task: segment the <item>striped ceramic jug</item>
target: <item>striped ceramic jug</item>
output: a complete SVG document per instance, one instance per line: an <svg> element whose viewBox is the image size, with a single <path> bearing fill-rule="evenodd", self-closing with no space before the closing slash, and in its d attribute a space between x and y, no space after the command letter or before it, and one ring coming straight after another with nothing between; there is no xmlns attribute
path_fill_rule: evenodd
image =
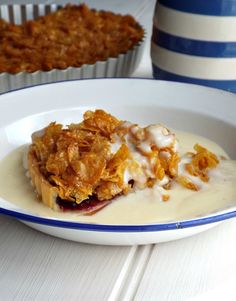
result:
<svg viewBox="0 0 236 301"><path fill-rule="evenodd" d="M184 82L199 84L224 89L229 91L236 92L236 0L158 0L156 6L153 21L153 28L151 48L151 54L154 78L159 79Z"/></svg>

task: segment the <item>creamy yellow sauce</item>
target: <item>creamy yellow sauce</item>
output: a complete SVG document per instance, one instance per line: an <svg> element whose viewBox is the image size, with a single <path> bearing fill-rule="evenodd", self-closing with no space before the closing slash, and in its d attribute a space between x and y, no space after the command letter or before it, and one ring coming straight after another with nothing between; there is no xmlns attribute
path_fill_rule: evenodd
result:
<svg viewBox="0 0 236 301"><path fill-rule="evenodd" d="M230 160L223 160L215 170L211 171L210 182L201 190L197 192L184 188L176 183L171 190L163 192L170 195L170 199L166 202L161 201L159 188L146 189L133 192L126 196L119 197L109 205L104 208L92 216L82 216L75 212L56 212L39 202L36 198L34 190L25 174L22 162L23 155L26 150L26 146L23 146L13 151L0 162L0 198L8 201L15 205L32 213L45 217L50 217L89 223L110 224L142 224L181 220L208 214L218 210L225 209L236 204L236 161ZM184 153L193 149L193 145L198 143L212 151L218 155L228 156L222 148L211 141L202 137L187 133L175 131L179 142L180 153Z"/></svg>

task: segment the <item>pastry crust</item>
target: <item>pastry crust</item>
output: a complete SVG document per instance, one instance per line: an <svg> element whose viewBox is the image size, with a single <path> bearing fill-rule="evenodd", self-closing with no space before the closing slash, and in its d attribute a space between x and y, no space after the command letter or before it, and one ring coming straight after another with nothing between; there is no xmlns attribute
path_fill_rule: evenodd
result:
<svg viewBox="0 0 236 301"><path fill-rule="evenodd" d="M58 188L50 184L46 178L44 177L39 168L39 163L36 156L32 146L30 146L28 152L28 170L32 183L35 188L37 195L38 199L41 201L47 206L56 211L59 211L60 209L56 201L58 196Z"/></svg>

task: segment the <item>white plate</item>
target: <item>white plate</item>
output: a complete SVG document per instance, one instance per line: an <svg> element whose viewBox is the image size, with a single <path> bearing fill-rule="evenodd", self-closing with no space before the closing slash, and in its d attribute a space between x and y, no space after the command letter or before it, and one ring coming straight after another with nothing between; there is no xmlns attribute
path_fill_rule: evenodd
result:
<svg viewBox="0 0 236 301"><path fill-rule="evenodd" d="M22 145L30 142L30 136L32 132L46 125L53 120L67 124L71 122L78 122L85 110L89 109L102 108L120 118L143 124L147 124L161 122L172 128L188 131L205 136L222 145L231 158L235 159L236 149L236 120L235 116L236 108L236 95L218 90L192 85L145 79L94 79L92 80L77 80L38 86L7 93L0 96L0 159L4 158L9 152ZM147 244L173 240L189 236L205 230L226 219L236 216L236 208L232 207L183 220L173 220L156 224L136 225L121 225L87 224L74 221L56 218L50 218L33 213L18 207L6 199L0 198L0 212L18 219L35 229L58 237L81 242L100 244L119 245Z"/></svg>

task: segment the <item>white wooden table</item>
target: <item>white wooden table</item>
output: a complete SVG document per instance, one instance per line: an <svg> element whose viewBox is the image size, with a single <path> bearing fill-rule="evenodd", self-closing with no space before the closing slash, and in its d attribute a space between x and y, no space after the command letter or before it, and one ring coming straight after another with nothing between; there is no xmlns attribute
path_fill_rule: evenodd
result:
<svg viewBox="0 0 236 301"><path fill-rule="evenodd" d="M236 300L236 234L236 220L226 221L218 226L201 234L185 239L173 242L156 245L125 247L112 247L81 244L59 239L42 234L31 229L16 220L0 215L0 301L17 300L92 300L99 301L107 300L111 301L120 300L150 301L155 300ZM154 0L132 0L127 1L117 0L102 0L98 1L83 1L94 7L125 13L131 13L144 25L147 31L146 51L138 69L133 76L144 77L151 77L151 67L149 55L151 24L154 5ZM1 3L13 3L14 1L1 1ZM16 4L22 1L15 1Z"/></svg>

